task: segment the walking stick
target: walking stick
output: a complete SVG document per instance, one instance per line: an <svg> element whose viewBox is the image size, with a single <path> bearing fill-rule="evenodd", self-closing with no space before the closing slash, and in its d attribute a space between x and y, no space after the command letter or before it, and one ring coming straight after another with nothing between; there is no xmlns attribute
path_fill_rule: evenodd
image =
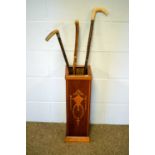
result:
<svg viewBox="0 0 155 155"><path fill-rule="evenodd" d="M73 66L73 74L76 74L76 70L77 58L78 46L79 32L79 22L77 19L75 22L76 30L75 43L74 55Z"/></svg>
<svg viewBox="0 0 155 155"><path fill-rule="evenodd" d="M48 34L48 35L45 40L48 41L56 34L61 48L63 56L65 60L65 62L69 70L69 65L68 61L64 48L60 35L59 30L55 29L57 30L55 30Z"/></svg>
<svg viewBox="0 0 155 155"><path fill-rule="evenodd" d="M86 57L85 61L84 70L84 74L88 73L87 72L88 58L89 58L90 48L92 38L93 32L94 24L96 13L98 13L99 12L104 14L107 15L109 14L107 10L104 8L94 8L92 12L91 21L89 35L87 47Z"/></svg>

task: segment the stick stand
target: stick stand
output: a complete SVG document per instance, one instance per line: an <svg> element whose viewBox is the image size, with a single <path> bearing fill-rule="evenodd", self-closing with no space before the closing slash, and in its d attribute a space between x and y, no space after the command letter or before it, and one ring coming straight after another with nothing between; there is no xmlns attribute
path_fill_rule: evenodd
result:
<svg viewBox="0 0 155 155"><path fill-rule="evenodd" d="M88 71L86 75L78 75L68 74L72 72L72 67L69 68L69 70L66 66L66 72L65 76L66 82L66 110L67 114L66 133L65 142L90 142L89 133L90 112L91 87L91 83L92 79L91 68L92 67L88 66ZM79 70L83 70L85 68L80 66L76 68Z"/></svg>

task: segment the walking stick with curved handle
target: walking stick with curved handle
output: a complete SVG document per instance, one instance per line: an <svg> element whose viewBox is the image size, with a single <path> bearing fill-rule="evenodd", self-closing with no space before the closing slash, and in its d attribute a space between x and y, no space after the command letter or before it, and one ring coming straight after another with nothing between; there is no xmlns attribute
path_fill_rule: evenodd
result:
<svg viewBox="0 0 155 155"><path fill-rule="evenodd" d="M48 36L44 39L47 41L48 41L56 34L61 48L63 56L65 60L65 62L69 70L69 65L68 61L65 50L64 51L64 47L61 39L60 34L58 29L53 30L50 34L49 32Z"/></svg>
<svg viewBox="0 0 155 155"><path fill-rule="evenodd" d="M97 13L102 13L106 15L106 16L110 13L104 8L95 8L92 10L91 21L90 28L88 41L87 48L86 56L84 68L84 74L87 74L87 68L89 56L91 43L93 32L95 18Z"/></svg>

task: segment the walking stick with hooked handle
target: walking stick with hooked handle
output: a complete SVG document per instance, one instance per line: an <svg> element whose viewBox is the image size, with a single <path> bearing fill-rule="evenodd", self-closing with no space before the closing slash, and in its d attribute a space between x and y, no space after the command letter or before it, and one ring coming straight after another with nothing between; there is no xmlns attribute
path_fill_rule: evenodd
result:
<svg viewBox="0 0 155 155"><path fill-rule="evenodd" d="M48 35L45 39L47 41L48 41L56 34L61 48L64 59L66 64L69 70L69 65L68 61L65 50L64 51L64 47L60 36L59 30L56 29L54 30L50 33Z"/></svg>
<svg viewBox="0 0 155 155"><path fill-rule="evenodd" d="M87 68L89 56L91 43L93 32L95 18L97 13L102 13L106 15L106 16L110 13L104 8L95 8L92 10L91 21L90 28L88 40L87 49L85 62L84 69L84 74L88 73L87 72Z"/></svg>
<svg viewBox="0 0 155 155"><path fill-rule="evenodd" d="M79 22L77 19L75 22L76 31L75 42L74 56L73 65L73 74L76 74L76 69L77 59L78 45L79 40L78 42L79 36Z"/></svg>

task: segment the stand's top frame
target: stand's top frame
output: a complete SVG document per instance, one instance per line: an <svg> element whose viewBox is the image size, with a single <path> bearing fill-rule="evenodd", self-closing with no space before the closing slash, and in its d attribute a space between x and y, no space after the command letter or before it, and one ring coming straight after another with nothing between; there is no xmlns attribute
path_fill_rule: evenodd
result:
<svg viewBox="0 0 155 155"><path fill-rule="evenodd" d="M87 70L87 74L83 75L77 75L69 74L69 71L67 67L66 66L65 75L65 79L68 80L92 80L92 73L90 65L89 65ZM84 66L78 66L75 68L79 68L84 69Z"/></svg>

